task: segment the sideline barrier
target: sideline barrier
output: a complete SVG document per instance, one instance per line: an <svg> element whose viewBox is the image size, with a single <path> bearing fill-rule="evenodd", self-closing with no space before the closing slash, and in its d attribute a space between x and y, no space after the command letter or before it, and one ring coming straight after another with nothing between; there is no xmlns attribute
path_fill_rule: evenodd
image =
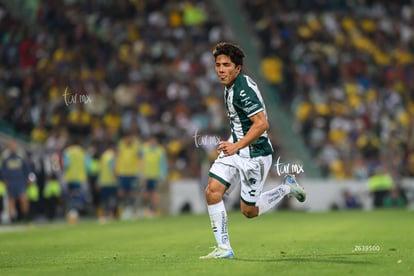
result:
<svg viewBox="0 0 414 276"><path fill-rule="evenodd" d="M288 201L289 209L313 212L319 212L330 211L335 204L340 208L343 206L343 199L342 195L345 190L349 191L353 195L357 196L362 204L362 209L367 211L372 209L372 202L371 197L367 189L367 181L344 180L304 179L298 178L299 182L304 186L307 193L307 198L304 203L300 203L293 198ZM194 214L203 214L207 213L207 205L204 196L204 190L205 184L200 184L200 181L196 179L190 179L172 182L169 186L169 192L163 195L164 203L163 209L171 215L178 215L184 212L188 212ZM414 178L404 178L402 183L407 195L409 202L408 209L414 210ZM240 189L236 188L230 195L225 197L225 204L228 211L232 210L238 203L240 195ZM264 190L268 190L276 185L279 185L279 180L273 179L269 179L266 184ZM7 221L7 198L4 203L5 207L2 215L3 221ZM279 204L275 209L281 205Z"/></svg>
<svg viewBox="0 0 414 276"><path fill-rule="evenodd" d="M343 192L348 191L359 199L362 205L363 210L372 210L372 200L367 188L367 181L348 180L302 179L299 176L298 179L305 189L307 193L307 198L304 203L300 203L293 198L289 200L289 208L296 210L301 210L315 212L327 211L331 210L333 206L338 206L340 209L343 205ZM200 185L198 180L186 180L184 181L178 181L170 183L170 192L169 196L170 206L169 210L171 215L175 215L180 214L180 210L187 204L190 208L190 213L198 214L206 212L206 203L203 192L204 186ZM407 194L409 200L410 208L414 207L414 178L405 178L402 182ZM234 205L238 202L240 194L239 189L235 189L229 196L225 198L225 203L227 210L231 210ZM265 191L279 184L278 180L274 179L270 179L265 186Z"/></svg>

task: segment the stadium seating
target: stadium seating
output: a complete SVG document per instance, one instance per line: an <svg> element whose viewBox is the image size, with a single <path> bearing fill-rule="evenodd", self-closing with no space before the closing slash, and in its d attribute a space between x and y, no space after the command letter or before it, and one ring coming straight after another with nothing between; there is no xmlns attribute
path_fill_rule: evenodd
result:
<svg viewBox="0 0 414 276"><path fill-rule="evenodd" d="M194 134L222 136L225 132L224 117L226 113L220 111L222 88L216 79L210 50L217 41L226 38L225 30L209 4L205 1L171 1L164 5L156 1L67 1L62 4L52 1L37 1L37 7L33 0L29 9L24 2L17 8L29 12L25 17L15 17L14 10L2 6L0 15L0 90L0 120L7 125L3 130L24 135L39 144L53 145L53 151L60 151L70 137L74 135L82 137L85 147L94 146L99 151L103 150L108 140L118 139L123 132L134 128L142 139L153 134L159 135L168 150L171 179L200 176L199 160L209 156L211 148L195 147Z"/></svg>
<svg viewBox="0 0 414 276"><path fill-rule="evenodd" d="M34 141L52 145L57 152L62 148L70 135L83 136L86 147L92 144L101 150L109 139L117 139L122 132L135 128L142 138L154 133L160 136L168 151L171 179L201 177L200 160L211 160L214 156L214 147L206 147L200 151L194 144L194 134L226 136L226 120L221 108L222 87L216 82L210 51L215 42L231 37L210 1L145 1L67 1L58 5L56 1L38 0L21 9L31 14L24 18L13 16L10 9L3 6L0 13L0 121L9 123L6 131L25 135ZM413 176L414 149L412 136L414 108L413 81L414 67L413 10L408 1L363 1L364 5L339 1L246 1L241 1L243 9L257 37L262 56L262 73L282 99L287 112L292 112L296 122L293 127L303 138L326 177L341 178L366 178L380 160L388 160L387 165L394 175Z"/></svg>
<svg viewBox="0 0 414 276"><path fill-rule="evenodd" d="M394 177L413 176L414 143L413 128L414 104L414 32L412 28L414 20L414 11L411 1L390 2L386 1L363 1L359 2L339 1L254 1L244 0L243 6L262 51L262 73L283 100L286 107L293 115L296 121L295 128L312 152L313 158L320 166L324 176L342 179L356 178L364 179L370 175L380 163L384 164Z"/></svg>

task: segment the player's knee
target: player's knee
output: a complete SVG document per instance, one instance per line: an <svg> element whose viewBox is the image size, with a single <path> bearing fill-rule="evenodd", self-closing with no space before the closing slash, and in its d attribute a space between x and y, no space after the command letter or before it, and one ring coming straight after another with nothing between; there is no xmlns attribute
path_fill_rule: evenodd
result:
<svg viewBox="0 0 414 276"><path fill-rule="evenodd" d="M216 191L213 189L208 185L205 190L205 196L208 203L209 204L211 204L219 202L222 200L221 195L218 191Z"/></svg>
<svg viewBox="0 0 414 276"><path fill-rule="evenodd" d="M226 186L222 184L222 183L213 178L209 178L209 181L207 186L205 190L205 195L208 205L216 204L217 203L221 201L222 201L223 194L224 194L226 190Z"/></svg>
<svg viewBox="0 0 414 276"><path fill-rule="evenodd" d="M258 212L257 208L244 208L242 209L242 213L245 217L249 218L253 218L258 216Z"/></svg>

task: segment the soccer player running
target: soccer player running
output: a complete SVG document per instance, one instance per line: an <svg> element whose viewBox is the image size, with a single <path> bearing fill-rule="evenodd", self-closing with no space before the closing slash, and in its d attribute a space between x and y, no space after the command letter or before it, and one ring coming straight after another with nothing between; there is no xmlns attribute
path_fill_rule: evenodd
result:
<svg viewBox="0 0 414 276"><path fill-rule="evenodd" d="M223 200L224 193L232 186L241 184L241 192L240 207L243 214L248 218L253 218L263 214L268 211L278 203L286 196L294 196L301 202L305 201L306 194L303 188L296 181L294 175L287 174L284 178L282 184L266 192L262 192L265 180L272 164L272 157L273 149L268 137L267 130L269 126L264 103L258 87L250 77L242 73L244 53L242 49L236 45L228 42L219 42L212 51L215 59L215 70L221 83L225 86L224 93L224 101L231 128L231 135L228 141L220 141L217 151L219 155L210 168L208 184L205 192L212 229L217 245L213 251L205 256L201 256L200 259L223 258L234 258L234 253L230 243L227 225L227 214Z"/></svg>

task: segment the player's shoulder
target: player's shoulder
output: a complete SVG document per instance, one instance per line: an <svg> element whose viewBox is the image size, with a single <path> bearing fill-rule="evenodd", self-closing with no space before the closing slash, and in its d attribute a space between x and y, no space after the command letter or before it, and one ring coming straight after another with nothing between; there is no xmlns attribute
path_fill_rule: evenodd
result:
<svg viewBox="0 0 414 276"><path fill-rule="evenodd" d="M242 73L238 75L236 79L236 84L241 86L256 87L257 87L257 85L255 81L248 75Z"/></svg>
<svg viewBox="0 0 414 276"><path fill-rule="evenodd" d="M256 93L257 90L258 92L258 87L255 81L249 76L245 74L240 74L236 79L235 85L234 87L237 92L237 94L245 94Z"/></svg>

